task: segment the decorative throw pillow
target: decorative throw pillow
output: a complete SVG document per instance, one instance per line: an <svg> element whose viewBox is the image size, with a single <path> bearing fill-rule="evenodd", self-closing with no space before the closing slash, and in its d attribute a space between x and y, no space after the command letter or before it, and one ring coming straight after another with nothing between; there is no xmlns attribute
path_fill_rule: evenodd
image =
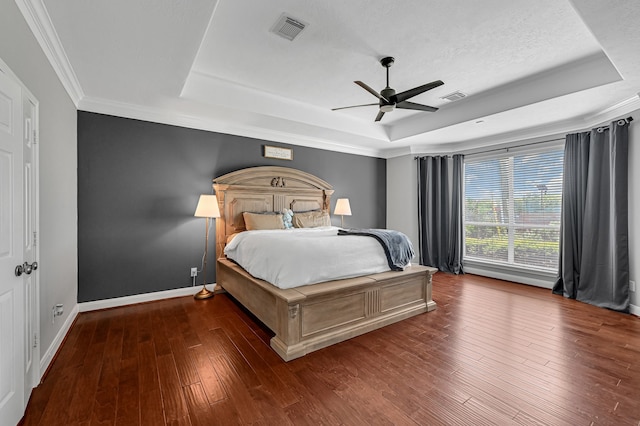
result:
<svg viewBox="0 0 640 426"><path fill-rule="evenodd" d="M300 213L298 212L294 213L293 222L294 227L299 228L309 228L325 226L331 226L330 217L328 211L312 211Z"/></svg>
<svg viewBox="0 0 640 426"><path fill-rule="evenodd" d="M284 229L283 217L282 214L265 214L257 213L243 212L243 216L245 224L246 230L257 230L280 229Z"/></svg>
<svg viewBox="0 0 640 426"><path fill-rule="evenodd" d="M281 212L282 213L284 228L287 229L291 229L293 228L293 224L292 222L294 214L292 210L284 208Z"/></svg>

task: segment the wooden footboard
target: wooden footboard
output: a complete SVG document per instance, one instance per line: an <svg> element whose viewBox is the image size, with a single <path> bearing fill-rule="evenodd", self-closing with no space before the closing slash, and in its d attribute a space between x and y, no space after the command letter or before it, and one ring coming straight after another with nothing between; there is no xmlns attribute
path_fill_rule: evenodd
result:
<svg viewBox="0 0 640 426"><path fill-rule="evenodd" d="M402 272L388 272L349 279L339 280L283 290L253 277L236 264L223 258L217 261L217 282L276 334L271 340L271 347L286 361L300 357L308 353L418 314L434 310L436 306L432 299L432 276L438 269L415 265Z"/></svg>

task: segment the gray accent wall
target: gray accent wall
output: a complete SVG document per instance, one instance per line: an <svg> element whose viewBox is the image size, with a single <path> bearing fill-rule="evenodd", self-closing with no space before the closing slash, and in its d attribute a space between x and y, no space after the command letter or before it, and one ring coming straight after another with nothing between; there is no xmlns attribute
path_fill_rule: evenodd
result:
<svg viewBox="0 0 640 426"><path fill-rule="evenodd" d="M77 120L78 126L78 303L191 286L190 267L200 267L204 248L205 220L193 217L199 194L211 193L212 178L243 168L266 165L291 167L316 175L333 185L332 212L337 198L349 197L353 215L345 218L345 226L385 228L386 222L386 160L382 159L264 141L255 139L79 111ZM293 148L294 157L292 161L263 158L264 144ZM210 258L207 270L207 283L215 282L214 260ZM209 252L215 254L215 227L210 233ZM340 217L332 217L333 225L340 226ZM198 285L203 285L199 275Z"/></svg>

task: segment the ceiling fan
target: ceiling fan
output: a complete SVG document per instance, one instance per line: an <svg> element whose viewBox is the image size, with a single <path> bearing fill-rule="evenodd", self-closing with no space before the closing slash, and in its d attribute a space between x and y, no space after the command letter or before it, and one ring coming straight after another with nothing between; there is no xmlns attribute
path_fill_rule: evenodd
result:
<svg viewBox="0 0 640 426"><path fill-rule="evenodd" d="M331 109L334 111L343 109L377 105L379 106L379 111L375 119L376 122L380 121L386 112L391 112L396 108L407 109L431 112L436 112L438 108L407 101L409 99L422 93L445 84L439 80L402 92L396 94L396 91L389 86L389 68L394 64L394 57L385 57L380 60L381 65L386 68L386 87L379 93L374 90L362 81L353 81L358 85L379 99L378 103L358 105L337 108Z"/></svg>

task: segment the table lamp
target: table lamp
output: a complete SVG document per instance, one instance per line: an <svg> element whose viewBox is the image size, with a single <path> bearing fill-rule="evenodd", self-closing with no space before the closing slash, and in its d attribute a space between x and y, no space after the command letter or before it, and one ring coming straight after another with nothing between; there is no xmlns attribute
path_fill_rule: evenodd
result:
<svg viewBox="0 0 640 426"><path fill-rule="evenodd" d="M341 215L341 227L345 228L344 227L344 217L345 215L350 216L352 215L348 198L341 198L337 200L334 212L335 215Z"/></svg>

